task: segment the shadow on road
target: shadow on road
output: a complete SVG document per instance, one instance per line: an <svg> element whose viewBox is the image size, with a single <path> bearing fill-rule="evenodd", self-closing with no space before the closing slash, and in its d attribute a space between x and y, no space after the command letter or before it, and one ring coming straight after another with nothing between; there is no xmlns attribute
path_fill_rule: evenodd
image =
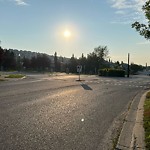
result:
<svg viewBox="0 0 150 150"><path fill-rule="evenodd" d="M92 90L92 88L87 85L82 83L81 86L86 90Z"/></svg>

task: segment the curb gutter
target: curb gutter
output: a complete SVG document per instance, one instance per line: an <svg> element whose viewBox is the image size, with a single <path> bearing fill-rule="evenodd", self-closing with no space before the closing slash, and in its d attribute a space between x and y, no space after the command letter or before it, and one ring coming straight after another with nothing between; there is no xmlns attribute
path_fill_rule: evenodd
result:
<svg viewBox="0 0 150 150"><path fill-rule="evenodd" d="M131 147L130 145L131 149L135 150L135 149L139 150L137 149L141 150L145 150L145 132L143 126L143 120L144 106L143 108L144 104L144 100L145 102L147 91L146 94L145 92L143 96L142 94L142 96L139 103L137 113L136 120L133 130L132 136Z"/></svg>
<svg viewBox="0 0 150 150"><path fill-rule="evenodd" d="M144 103L147 92L145 93L144 94L140 92L141 93L138 93L132 101L132 103L127 115L125 119L125 120L119 139L117 145L116 150L145 150L145 144L144 139L145 141L145 135L143 125L143 121ZM142 97L141 98L141 94L143 94Z"/></svg>

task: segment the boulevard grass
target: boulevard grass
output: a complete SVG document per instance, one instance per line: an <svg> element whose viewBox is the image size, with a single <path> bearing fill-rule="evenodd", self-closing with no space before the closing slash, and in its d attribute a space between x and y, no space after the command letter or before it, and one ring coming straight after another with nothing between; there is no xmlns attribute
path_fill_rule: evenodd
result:
<svg viewBox="0 0 150 150"><path fill-rule="evenodd" d="M146 150L150 150L150 92L148 92L146 96L146 98L144 106L144 124L145 134L145 138Z"/></svg>
<svg viewBox="0 0 150 150"><path fill-rule="evenodd" d="M22 78L26 75L20 74L11 74L5 77L6 78Z"/></svg>

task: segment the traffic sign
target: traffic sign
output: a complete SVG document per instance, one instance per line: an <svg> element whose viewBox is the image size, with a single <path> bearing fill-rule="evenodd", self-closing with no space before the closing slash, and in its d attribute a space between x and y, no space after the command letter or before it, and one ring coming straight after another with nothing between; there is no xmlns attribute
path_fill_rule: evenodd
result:
<svg viewBox="0 0 150 150"><path fill-rule="evenodd" d="M81 65L77 65L77 72L80 73L82 72L82 66Z"/></svg>

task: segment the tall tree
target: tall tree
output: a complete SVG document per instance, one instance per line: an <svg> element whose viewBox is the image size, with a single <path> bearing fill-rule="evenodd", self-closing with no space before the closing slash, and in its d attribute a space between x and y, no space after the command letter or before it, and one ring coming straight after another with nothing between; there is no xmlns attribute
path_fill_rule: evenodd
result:
<svg viewBox="0 0 150 150"><path fill-rule="evenodd" d="M56 73L58 70L58 62L57 53L55 51L54 56L54 66Z"/></svg>
<svg viewBox="0 0 150 150"><path fill-rule="evenodd" d="M31 69L36 70L37 68L36 61L36 57L34 55L31 59L31 66L30 64L31 68Z"/></svg>
<svg viewBox="0 0 150 150"><path fill-rule="evenodd" d="M2 68L4 57L4 51L0 46L0 71Z"/></svg>
<svg viewBox="0 0 150 150"><path fill-rule="evenodd" d="M69 71L72 73L76 73L77 72L77 68L78 62L77 58L74 57L74 54L73 54L69 62Z"/></svg>
<svg viewBox="0 0 150 150"><path fill-rule="evenodd" d="M14 53L6 49L4 49L4 53L3 64L4 70L11 70L12 68L12 70L16 69L16 62L15 58Z"/></svg>
<svg viewBox="0 0 150 150"><path fill-rule="evenodd" d="M87 55L87 65L86 69L88 72L88 73L92 74L96 73L99 68L99 63L97 55L93 52Z"/></svg>
<svg viewBox="0 0 150 150"><path fill-rule="evenodd" d="M31 68L31 60L27 58L24 57L22 61L24 69L28 69L27 70Z"/></svg>
<svg viewBox="0 0 150 150"><path fill-rule="evenodd" d="M99 46L95 48L94 51L96 55L97 55L100 60L103 60L108 57L108 52L109 54L107 46Z"/></svg>
<svg viewBox="0 0 150 150"><path fill-rule="evenodd" d="M98 46L98 47L94 49L94 53L96 54L98 61L98 66L99 68L97 69L102 68L105 66L105 60L108 56L109 51L108 50L107 46Z"/></svg>
<svg viewBox="0 0 150 150"><path fill-rule="evenodd" d="M147 0L145 3L145 5L143 5L142 9L144 12L147 22L147 24L143 24L136 21L136 22L132 24L132 28L133 28L137 29L135 30L138 31L140 35L144 37L148 40L150 39L150 0Z"/></svg>
<svg viewBox="0 0 150 150"><path fill-rule="evenodd" d="M82 55L79 59L79 63L82 67L82 72L85 73L86 73L86 70L87 60L83 53L82 54Z"/></svg>
<svg viewBox="0 0 150 150"><path fill-rule="evenodd" d="M45 54L38 54L37 57L32 57L31 60L31 66L30 64L31 68L31 69L39 71L44 71L46 69L50 69L51 62L49 57ZM28 59L25 59L24 64L28 66L29 62Z"/></svg>

